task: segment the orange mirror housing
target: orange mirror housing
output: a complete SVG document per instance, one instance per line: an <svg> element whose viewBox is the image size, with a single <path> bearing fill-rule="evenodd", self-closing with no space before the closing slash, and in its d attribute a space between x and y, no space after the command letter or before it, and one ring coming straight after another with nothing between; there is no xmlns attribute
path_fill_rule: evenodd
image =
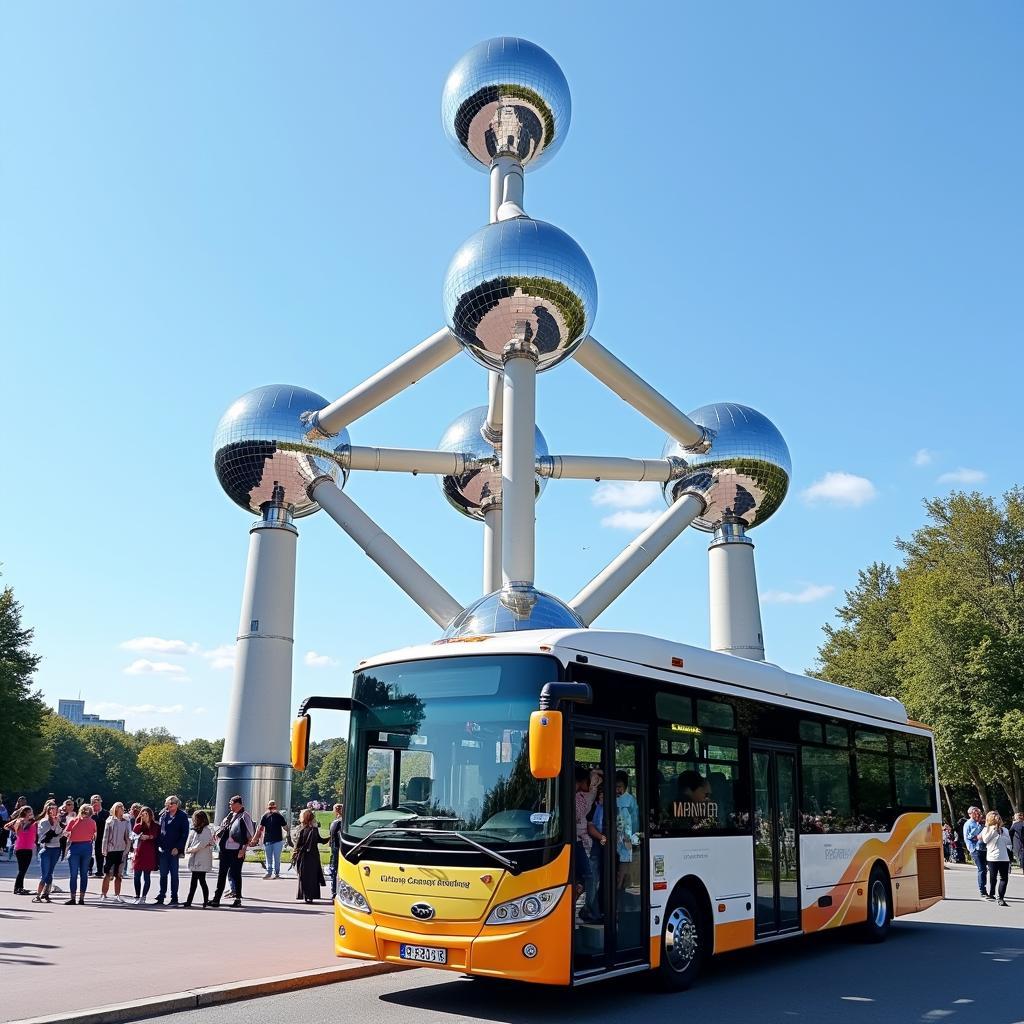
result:
<svg viewBox="0 0 1024 1024"><path fill-rule="evenodd" d="M529 731L529 746L531 774L538 779L556 778L560 774L562 762L562 712L549 710L531 712Z"/></svg>
<svg viewBox="0 0 1024 1024"><path fill-rule="evenodd" d="M303 771L307 767L309 748L310 718L307 713L298 717L293 721L291 729L291 757L293 769L297 771Z"/></svg>

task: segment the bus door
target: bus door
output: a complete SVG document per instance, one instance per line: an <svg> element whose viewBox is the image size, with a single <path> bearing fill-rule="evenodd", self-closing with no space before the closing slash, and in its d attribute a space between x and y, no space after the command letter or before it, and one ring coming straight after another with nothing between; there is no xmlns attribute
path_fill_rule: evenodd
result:
<svg viewBox="0 0 1024 1024"><path fill-rule="evenodd" d="M646 776L646 736L633 727L582 719L574 716L572 738L575 837L573 854L575 903L573 933L574 973L577 980L649 962L649 916L646 877L648 857Z"/></svg>
<svg viewBox="0 0 1024 1024"><path fill-rule="evenodd" d="M752 741L751 750L753 790L753 849L755 876L755 938L766 938L800 929L800 916L796 759L796 747Z"/></svg>

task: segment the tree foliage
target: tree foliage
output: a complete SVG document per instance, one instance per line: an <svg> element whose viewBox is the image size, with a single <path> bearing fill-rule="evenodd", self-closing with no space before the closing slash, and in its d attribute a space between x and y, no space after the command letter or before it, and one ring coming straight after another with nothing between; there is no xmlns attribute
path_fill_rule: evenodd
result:
<svg viewBox="0 0 1024 1024"><path fill-rule="evenodd" d="M22 625L20 604L15 600L12 588L8 586L0 590L0 792L26 791L44 783L50 771L51 761L43 740L42 726L48 711L40 693L32 689L32 678L41 658L31 652L33 630Z"/></svg>
<svg viewBox="0 0 1024 1024"><path fill-rule="evenodd" d="M908 539L896 541L904 562L894 569L877 563L859 573L857 585L846 593L846 602L838 611L840 626L825 626L826 639L819 650L820 675L833 681L900 698L912 716L934 727L941 781L974 784L986 809L990 802L989 784L999 784L1015 811L1024 807L1024 490L1015 488L998 500L978 494L957 492L925 502L926 523Z"/></svg>

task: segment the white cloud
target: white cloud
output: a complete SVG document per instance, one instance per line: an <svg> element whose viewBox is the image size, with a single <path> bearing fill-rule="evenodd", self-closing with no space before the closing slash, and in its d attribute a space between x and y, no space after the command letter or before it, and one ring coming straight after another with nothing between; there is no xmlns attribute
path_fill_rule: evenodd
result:
<svg viewBox="0 0 1024 1024"><path fill-rule="evenodd" d="M648 505L658 497L660 489L658 483L623 481L603 481L597 486L590 499L595 506L607 506L623 509L637 509Z"/></svg>
<svg viewBox="0 0 1024 1024"><path fill-rule="evenodd" d="M207 713L207 709L204 707L195 707L192 713L196 715L202 715Z"/></svg>
<svg viewBox="0 0 1024 1024"><path fill-rule="evenodd" d="M213 649L201 652L203 658L209 661L211 668L215 670L224 670L231 669L235 666L236 652L236 644L229 644L227 645L221 645Z"/></svg>
<svg viewBox="0 0 1024 1024"><path fill-rule="evenodd" d="M185 670L181 665L167 662L157 662L146 659L137 659L123 670L125 674L138 675L156 674L173 676L179 681L188 681L184 674Z"/></svg>
<svg viewBox="0 0 1024 1024"><path fill-rule="evenodd" d="M148 714L166 715L182 713L184 706L180 704L165 706L150 704L128 705L115 702L99 702L91 705L91 710L100 714L122 715L129 714L137 714L141 715Z"/></svg>
<svg viewBox="0 0 1024 1024"><path fill-rule="evenodd" d="M977 469L960 467L955 470L941 474L937 479L939 483L968 484L974 484L984 482L988 475L983 471Z"/></svg>
<svg viewBox="0 0 1024 1024"><path fill-rule="evenodd" d="M820 585L808 583L799 591L787 591L771 590L761 593L761 601L770 604L805 604L815 602L833 593L836 588L832 585Z"/></svg>
<svg viewBox="0 0 1024 1024"><path fill-rule="evenodd" d="M338 664L337 660L326 655L323 655L311 650L307 652L304 657L304 663L307 667L316 668L322 668L333 667Z"/></svg>
<svg viewBox="0 0 1024 1024"><path fill-rule="evenodd" d="M914 457L914 464L919 467L930 465L934 461L936 454L935 452L926 448L921 448L916 453Z"/></svg>
<svg viewBox="0 0 1024 1024"><path fill-rule="evenodd" d="M601 526L611 528L635 531L644 529L651 525L663 512L657 509L649 509L645 510L622 510L601 518Z"/></svg>
<svg viewBox="0 0 1024 1024"><path fill-rule="evenodd" d="M803 499L809 503L826 502L838 505L858 507L874 499L878 494L872 482L866 478L845 472L827 472L822 478L803 491Z"/></svg>
<svg viewBox="0 0 1024 1024"><path fill-rule="evenodd" d="M148 636L144 637L137 637L123 642L119 645L121 649L140 653L159 654L192 654L198 651L198 644L186 642L182 640L168 639L157 637Z"/></svg>

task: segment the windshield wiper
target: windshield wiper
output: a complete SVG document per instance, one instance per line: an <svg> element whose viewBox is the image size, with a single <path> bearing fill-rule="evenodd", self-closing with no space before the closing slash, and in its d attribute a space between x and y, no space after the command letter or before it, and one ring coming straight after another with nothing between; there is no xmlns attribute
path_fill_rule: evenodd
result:
<svg viewBox="0 0 1024 1024"><path fill-rule="evenodd" d="M358 863L361 851L374 839L388 833L394 833L424 836L456 837L498 863L513 875L521 874L521 870L517 862L502 855L458 831L429 829L404 826L384 826L374 830L356 844L347 854L347 858L353 863Z"/></svg>

